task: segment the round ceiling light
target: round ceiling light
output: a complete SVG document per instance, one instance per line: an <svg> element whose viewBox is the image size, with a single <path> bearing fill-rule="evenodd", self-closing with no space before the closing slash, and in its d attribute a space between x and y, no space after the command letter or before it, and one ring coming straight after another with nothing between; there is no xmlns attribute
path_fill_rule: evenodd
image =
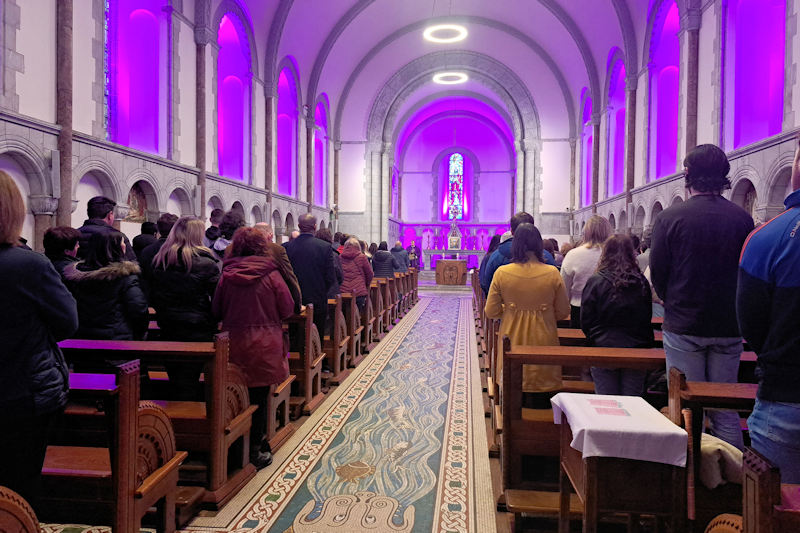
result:
<svg viewBox="0 0 800 533"><path fill-rule="evenodd" d="M430 26L425 29L423 35L426 40L437 43L452 43L461 41L466 38L468 33L466 28L464 26L456 24L440 24L438 25Z"/></svg>
<svg viewBox="0 0 800 533"><path fill-rule="evenodd" d="M450 85L464 83L469 79L467 74L465 72L457 71L450 71L446 72L441 72L434 74L433 78L433 82L439 84Z"/></svg>

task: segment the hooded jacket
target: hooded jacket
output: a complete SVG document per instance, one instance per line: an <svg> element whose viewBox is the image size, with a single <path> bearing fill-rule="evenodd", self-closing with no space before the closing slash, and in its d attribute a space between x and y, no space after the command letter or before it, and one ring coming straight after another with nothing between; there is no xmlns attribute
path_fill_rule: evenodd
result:
<svg viewBox="0 0 800 533"><path fill-rule="evenodd" d="M128 261L113 262L97 269L92 269L83 261L66 266L64 276L78 305L79 325L76 338L118 340L132 340L142 338L147 326L148 305L139 283L140 268L136 263Z"/></svg>
<svg viewBox="0 0 800 533"><path fill-rule="evenodd" d="M72 335L79 325L75 300L66 288L50 261L42 255L19 246L0 246L0 291L3 295L3 304L0 308L0 384L0 410L7 415L26 417L50 413L66 404L68 390L68 370L62 354L56 342Z"/></svg>
<svg viewBox="0 0 800 533"><path fill-rule="evenodd" d="M179 251L179 261L177 265L171 265L165 269L160 265L153 265L150 284L151 305L155 308L162 339L167 340L195 341L211 341L217 330L217 323L211 312L211 303L220 275L220 265L213 253L201 251L192 258L191 270L187 272Z"/></svg>
<svg viewBox="0 0 800 533"><path fill-rule="evenodd" d="M396 246L390 250L399 265L400 266L395 268L395 272L407 272L410 265L409 256L408 252L400 246Z"/></svg>
<svg viewBox="0 0 800 533"><path fill-rule="evenodd" d="M230 333L230 361L241 366L248 380L248 387L261 387L280 383L289 376L288 356L288 337L283 333L282 322L293 314L294 302L274 260L266 256L229 257L224 260L222 275L212 303L212 311L215 317L222 320L222 330Z"/></svg>
<svg viewBox="0 0 800 533"><path fill-rule="evenodd" d="M585 285L582 293L581 316L581 328L585 333L588 346L646 348L653 346L654 336L651 322L652 314L652 302L650 286L644 276L640 276L638 282L628 286L615 288L606 271L600 271L591 276Z"/></svg>
<svg viewBox="0 0 800 533"><path fill-rule="evenodd" d="M375 277L388 278L394 278L394 273L400 266L394 255L388 251L384 250L379 250L373 255L372 264Z"/></svg>
<svg viewBox="0 0 800 533"><path fill-rule="evenodd" d="M341 293L347 292L352 293L355 297L368 295L368 289L374 276L373 271L366 256L354 247L345 247L340 257L343 273L343 281L341 285Z"/></svg>

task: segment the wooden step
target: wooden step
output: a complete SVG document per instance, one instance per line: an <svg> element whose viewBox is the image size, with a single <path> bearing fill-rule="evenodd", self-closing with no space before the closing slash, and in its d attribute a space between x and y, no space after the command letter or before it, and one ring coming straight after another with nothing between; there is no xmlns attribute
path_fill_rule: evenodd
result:
<svg viewBox="0 0 800 533"><path fill-rule="evenodd" d="M42 475L112 479L109 449L105 448L70 446L48 446L42 470Z"/></svg>

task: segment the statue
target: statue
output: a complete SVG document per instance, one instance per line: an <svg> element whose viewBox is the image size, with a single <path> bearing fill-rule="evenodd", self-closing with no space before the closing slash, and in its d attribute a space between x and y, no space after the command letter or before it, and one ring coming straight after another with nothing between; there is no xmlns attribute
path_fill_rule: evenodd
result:
<svg viewBox="0 0 800 533"><path fill-rule="evenodd" d="M448 250L462 250L461 236L461 232L457 228L455 220L452 220L448 237Z"/></svg>

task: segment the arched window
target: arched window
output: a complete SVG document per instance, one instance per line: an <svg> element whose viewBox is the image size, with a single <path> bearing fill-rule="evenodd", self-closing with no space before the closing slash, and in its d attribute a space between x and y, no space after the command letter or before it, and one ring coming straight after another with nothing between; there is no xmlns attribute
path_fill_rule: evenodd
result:
<svg viewBox="0 0 800 533"><path fill-rule="evenodd" d="M679 111L680 45L678 34L680 30L680 19L677 5L674 0L663 2L657 14L651 38L649 82L650 86L649 105L650 126L649 147L649 175L651 179L675 173L677 169L677 139Z"/></svg>
<svg viewBox="0 0 800 533"><path fill-rule="evenodd" d="M581 93L582 99L582 115L581 113L583 127L582 132L582 159L581 206L587 206L592 203L593 193L592 189L593 185L593 145L594 141L593 136L592 113L592 100L588 93L588 89L584 88Z"/></svg>
<svg viewBox="0 0 800 533"><path fill-rule="evenodd" d="M289 196L297 195L296 178L296 172L298 125L298 105L295 79L288 67L281 70L278 80L277 125L277 193Z"/></svg>
<svg viewBox="0 0 800 533"><path fill-rule="evenodd" d="M448 182L447 211L449 220L462 220L464 217L465 206L464 183L464 157L459 153L454 153L450 155L448 162Z"/></svg>
<svg viewBox="0 0 800 533"><path fill-rule="evenodd" d="M251 72L249 46L246 34L239 19L229 13L222 17L218 31L217 84L218 156L219 172L221 176L240 180L249 181L250 171L251 136Z"/></svg>
<svg viewBox="0 0 800 533"><path fill-rule="evenodd" d="M607 113L608 139L607 180L606 197L614 196L624 191L625 154L626 114L626 84L625 80L626 72L624 64L621 60L615 62L610 72Z"/></svg>
<svg viewBox="0 0 800 533"><path fill-rule="evenodd" d="M119 0L106 3L106 73L107 134L109 140L136 149L164 156L167 156L167 88L168 82L167 39L171 19L163 9L164 0Z"/></svg>
<svg viewBox="0 0 800 533"><path fill-rule="evenodd" d="M784 97L786 1L782 0L728 0L725 48L724 147L735 149L780 133L782 128Z"/></svg>
<svg viewBox="0 0 800 533"><path fill-rule="evenodd" d="M316 107L315 112L314 153L314 204L321 206L327 206L327 188L328 138L327 115L323 102L319 102Z"/></svg>

